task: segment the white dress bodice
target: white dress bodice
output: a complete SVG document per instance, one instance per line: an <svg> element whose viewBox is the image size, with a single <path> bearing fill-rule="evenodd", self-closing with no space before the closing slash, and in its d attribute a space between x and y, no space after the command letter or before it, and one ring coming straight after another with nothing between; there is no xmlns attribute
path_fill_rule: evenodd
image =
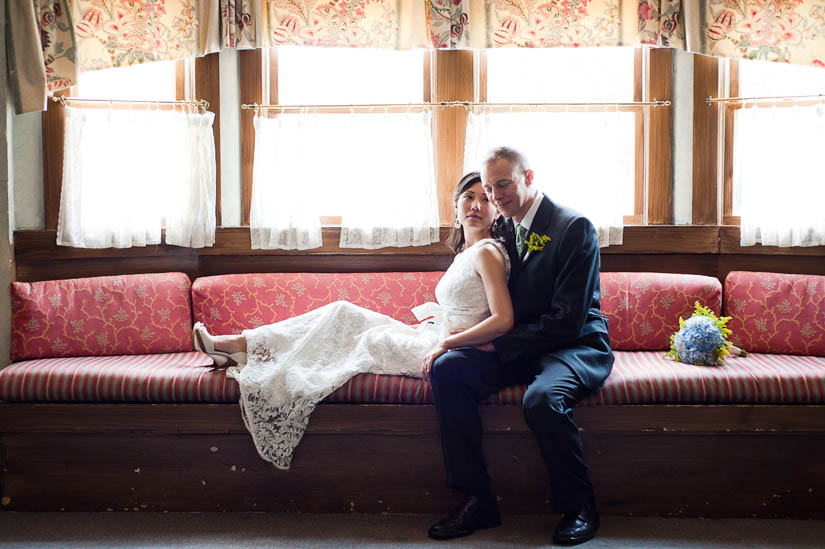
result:
<svg viewBox="0 0 825 549"><path fill-rule="evenodd" d="M484 245L492 245L498 248L504 257L506 264L506 273L509 278L510 265L509 258L503 244L493 239L484 239L458 254L438 284L435 291L436 298L443 311L442 324L442 335L466 329L486 318L491 314L483 282L476 270L476 263L478 254Z"/></svg>

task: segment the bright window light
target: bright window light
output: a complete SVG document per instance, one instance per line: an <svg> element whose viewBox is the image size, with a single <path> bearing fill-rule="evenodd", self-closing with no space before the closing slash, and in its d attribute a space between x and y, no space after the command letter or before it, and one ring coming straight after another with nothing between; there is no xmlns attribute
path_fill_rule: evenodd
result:
<svg viewBox="0 0 825 549"><path fill-rule="evenodd" d="M284 46L278 48L278 103L283 104L357 104L380 103L420 103L423 96L423 52L419 50L402 51L352 48L319 48Z"/></svg>
<svg viewBox="0 0 825 549"><path fill-rule="evenodd" d="M782 96L809 95L825 94L825 69L811 66L793 65L775 62L740 60L739 65L739 75L740 97Z"/></svg>
<svg viewBox="0 0 825 549"><path fill-rule="evenodd" d="M77 97L93 99L176 101L176 62L157 62L103 70L81 73L79 79Z"/></svg>
<svg viewBox="0 0 825 549"><path fill-rule="evenodd" d="M596 105L591 112L545 112L539 107L526 114L517 108L509 116L503 113L494 116L487 129L492 135L478 137L486 146L509 145L522 149L533 164L537 186L561 202L580 210L594 218L583 206L593 202L592 196L615 197L607 201L617 205L623 215L630 215L634 213L635 161L635 117L641 117L641 113L626 112L605 114L602 106ZM632 102L634 98L634 48L552 48L546 49L502 48L487 50L487 100L492 103L564 103Z"/></svg>
<svg viewBox="0 0 825 549"><path fill-rule="evenodd" d="M491 102L597 102L601 101L624 102L633 101L634 81L634 48L549 48L541 49L519 48L487 49L488 90L487 99Z"/></svg>

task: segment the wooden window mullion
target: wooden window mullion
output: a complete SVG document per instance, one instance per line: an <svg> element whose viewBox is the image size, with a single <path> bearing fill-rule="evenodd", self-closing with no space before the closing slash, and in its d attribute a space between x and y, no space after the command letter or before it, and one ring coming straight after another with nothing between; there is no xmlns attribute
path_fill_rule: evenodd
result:
<svg viewBox="0 0 825 549"><path fill-rule="evenodd" d="M718 59L694 53L693 137L692 223L696 225L717 225L719 221L718 200L718 139L719 109L717 105L708 106L706 102L707 97L716 97L719 92L719 78Z"/></svg>
<svg viewBox="0 0 825 549"><path fill-rule="evenodd" d="M464 146L467 122L467 110L462 108L435 108L434 113L436 133L434 137L437 190L440 221L442 225L452 225L454 213L452 194L456 183L462 175L463 168ZM473 101L474 97L474 52L470 50L437 50L435 54L436 94L435 101Z"/></svg>
<svg viewBox="0 0 825 549"><path fill-rule="evenodd" d="M250 221L254 152L255 141L254 130L254 110L241 110L241 163L242 181L242 211L241 222L243 226L248 226ZM239 52L240 98L242 104L262 103L262 77L262 52L259 48L254 50L244 50Z"/></svg>
<svg viewBox="0 0 825 549"><path fill-rule="evenodd" d="M729 103L723 107L725 128L724 147L724 178L723 225L740 225L740 216L733 216L733 194L734 136L734 119L736 110L733 104ZM740 96L739 83L739 62L731 59L729 67L729 84L728 97L736 97Z"/></svg>
<svg viewBox="0 0 825 549"><path fill-rule="evenodd" d="M648 181L647 196L647 224L672 224L672 208L672 118L673 106L669 107L651 107L649 117ZM648 52L649 57L648 100L672 101L672 64L673 54L671 49L653 49Z"/></svg>

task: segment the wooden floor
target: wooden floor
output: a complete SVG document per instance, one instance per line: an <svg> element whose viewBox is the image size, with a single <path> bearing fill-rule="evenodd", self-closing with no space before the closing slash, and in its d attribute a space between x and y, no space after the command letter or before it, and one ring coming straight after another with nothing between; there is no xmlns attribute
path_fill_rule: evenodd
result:
<svg viewBox="0 0 825 549"><path fill-rule="evenodd" d="M368 512L441 513L451 508L456 497L445 489L437 422L433 406L324 404L317 409L289 471L279 471L258 457L235 404L1 404L0 409L0 444L2 448L2 501L4 510L120 510L185 511ZM637 406L586 406L576 410L600 507L605 514L683 516L825 518L825 406ZM484 406L485 448L489 469L504 513L541 514L551 510L547 477L534 438L523 422L520 406Z"/></svg>

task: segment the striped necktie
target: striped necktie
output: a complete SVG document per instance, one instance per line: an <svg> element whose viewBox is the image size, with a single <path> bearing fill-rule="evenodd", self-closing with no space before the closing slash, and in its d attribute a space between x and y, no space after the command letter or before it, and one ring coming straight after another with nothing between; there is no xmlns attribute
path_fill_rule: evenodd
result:
<svg viewBox="0 0 825 549"><path fill-rule="evenodd" d="M528 232L526 228L521 224L517 224L516 229L516 245L519 256L519 258L523 258L525 254L526 247L525 238Z"/></svg>

